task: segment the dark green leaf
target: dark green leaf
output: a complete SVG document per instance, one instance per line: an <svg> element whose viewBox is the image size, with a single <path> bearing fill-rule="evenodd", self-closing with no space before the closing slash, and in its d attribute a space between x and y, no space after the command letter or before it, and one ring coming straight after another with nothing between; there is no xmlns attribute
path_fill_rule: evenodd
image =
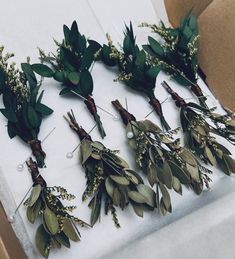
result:
<svg viewBox="0 0 235 259"><path fill-rule="evenodd" d="M160 57L164 56L164 50L160 44L159 42L158 42L153 38L149 36L148 39L148 40L150 44L151 49L154 51L155 55L160 56Z"/></svg>
<svg viewBox="0 0 235 259"><path fill-rule="evenodd" d="M158 66L154 66L152 67L148 70L147 70L146 74L148 74L146 75L152 78L156 78L161 70L162 69Z"/></svg>
<svg viewBox="0 0 235 259"><path fill-rule="evenodd" d="M27 79L31 88L33 88L37 86L37 80L35 75L30 64L26 63L21 63L21 67L23 71L24 72Z"/></svg>
<svg viewBox="0 0 235 259"><path fill-rule="evenodd" d="M0 109L0 112L11 122L15 123L17 122L17 118L15 113L11 108L9 109Z"/></svg>
<svg viewBox="0 0 235 259"><path fill-rule="evenodd" d="M49 115L53 113L53 110L47 106L41 103L36 103L35 108L36 111L44 115Z"/></svg>
<svg viewBox="0 0 235 259"><path fill-rule="evenodd" d="M77 85L79 83L80 79L80 74L77 72L72 72L68 74L68 78L71 83L75 85Z"/></svg>
<svg viewBox="0 0 235 259"><path fill-rule="evenodd" d="M70 89L66 87L64 88L60 91L59 95L64 95L70 93L71 89Z"/></svg>
<svg viewBox="0 0 235 259"><path fill-rule="evenodd" d="M31 65L32 69L38 74L43 77L53 77L54 73L53 70L52 70L47 66L43 64L37 63L39 64L35 64Z"/></svg>
<svg viewBox="0 0 235 259"><path fill-rule="evenodd" d="M168 161L169 164L171 168L173 175L179 179L182 184L188 185L190 183L190 179L189 177L182 168L178 166L175 162L171 161Z"/></svg>
<svg viewBox="0 0 235 259"><path fill-rule="evenodd" d="M101 205L101 198L97 195L92 199L94 199L92 203L91 221L91 225L94 226L94 225L97 221L100 215Z"/></svg>
<svg viewBox="0 0 235 259"><path fill-rule="evenodd" d="M84 96L87 96L92 94L93 88L93 80L91 75L89 71L87 70L85 70L81 72L80 83L81 90Z"/></svg>
<svg viewBox="0 0 235 259"><path fill-rule="evenodd" d="M54 79L59 82L64 82L65 80L64 72L60 71L56 71L53 76Z"/></svg>
<svg viewBox="0 0 235 259"><path fill-rule="evenodd" d="M30 105L28 105L27 112L27 118L31 126L31 127L35 128L39 127L41 122L39 117L37 113L34 108Z"/></svg>

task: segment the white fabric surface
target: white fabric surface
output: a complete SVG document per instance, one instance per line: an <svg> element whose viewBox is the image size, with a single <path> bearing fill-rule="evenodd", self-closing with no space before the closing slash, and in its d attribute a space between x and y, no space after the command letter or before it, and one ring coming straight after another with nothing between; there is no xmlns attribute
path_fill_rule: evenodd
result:
<svg viewBox="0 0 235 259"><path fill-rule="evenodd" d="M234 254L230 248L230 244L215 235L217 231L224 235L223 223L226 231L232 223L234 196L234 178L224 176L218 169L214 169L213 182L214 190L210 192L205 192L200 198L184 188L182 197L172 192L173 213L162 218L155 213L145 214L143 219L136 217L131 209L123 212L118 209L118 215L122 228L116 231L111 218L102 214L101 222L92 229L81 229L82 241L78 243L72 243L71 249L64 248L50 253L50 258L55 259L79 258L83 259L110 258L172 258L178 258L179 250L185 246L187 250L182 258L221 258L221 254L211 254L214 247L228 250L229 259ZM38 53L36 47L39 46L47 52L55 50L53 38L60 40L62 36L62 24L70 25L75 18L82 33L101 42L106 42L104 31L108 32L116 42L122 42L122 30L124 26L124 20L128 24L132 19L139 43L144 42L149 31L136 27L142 21L156 22L164 18L155 13L150 0L130 0L126 1L102 0L52 0L48 1L44 0L36 1L22 0L5 2L2 6L0 43L5 45L7 50L16 52L16 62L22 62L30 55L32 62L37 61ZM81 195L85 185L85 180L83 170L79 163L77 152L72 160L66 159L65 154L73 149L79 142L61 116L72 108L80 123L87 130L91 129L94 123L82 101L77 98L58 97L60 85L52 80L45 80L43 87L45 89L44 102L54 109L54 114L43 121L39 138L43 139L53 127L57 127L50 137L43 143L43 147L47 154L46 163L48 167L41 172L49 185L60 185L66 188L78 198L74 202L78 207L74 214L88 222L90 211L85 203L81 203ZM32 183L29 174L26 169L21 173L16 170L17 165L23 162L30 154L29 148L16 138L11 140L7 137L6 127L0 127L1 145L0 155L1 159L2 176L7 182L8 188L3 188L12 194L12 204L18 204ZM127 96L129 110L141 121L151 110L144 96L139 95L129 90L120 83L112 82L116 76L101 64L96 63L92 72L95 84L94 95L97 104L115 114L110 101L117 98L124 104ZM99 110L107 135L103 142L108 148L121 150L121 155L136 169L135 163L126 142L124 127L121 121L115 121L108 115ZM179 126L179 116L171 99L162 106L167 120L173 128ZM29 248L32 241L34 247L35 225L31 225L27 220L25 207L21 207L18 214L22 219L30 241L20 240ZM160 85L161 81L167 78L164 74L160 74L157 80L156 92L159 99L164 100L168 95ZM172 82L172 86L186 98L193 98L192 93ZM199 246L204 248L205 257L195 252ZM157 117L153 112L149 117L153 122L160 123ZM216 100L210 96L208 105L215 106ZM101 140L95 129L92 133L93 139ZM204 84L200 82L206 94L212 95ZM5 203L8 212L14 210L13 206ZM4 125L5 119L0 115L0 124ZM234 147L223 141L234 153ZM17 228L17 234L20 238L23 232ZM210 238L202 239L203 234L207 235L211 234ZM28 253L30 259L38 257ZM200 234L197 230L197 223L200 227ZM115 253L123 246L121 253ZM213 217L213 221L208 217L209 213ZM190 230L184 232L186 228Z"/></svg>

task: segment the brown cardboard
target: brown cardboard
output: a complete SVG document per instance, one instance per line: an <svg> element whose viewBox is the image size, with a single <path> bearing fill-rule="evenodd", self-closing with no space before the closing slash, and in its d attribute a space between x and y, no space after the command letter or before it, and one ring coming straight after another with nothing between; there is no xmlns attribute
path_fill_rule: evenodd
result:
<svg viewBox="0 0 235 259"><path fill-rule="evenodd" d="M27 257L22 248L19 241L16 237L14 232L11 226L7 220L7 218L1 203L0 201L0 259L27 259Z"/></svg>
<svg viewBox="0 0 235 259"><path fill-rule="evenodd" d="M235 1L233 0L174 0L165 0L169 21L176 27L179 23L181 17L188 13L190 10L199 17L200 39L199 62L200 66L207 77L207 82L210 88L223 105L235 111L235 42L235 22L234 18L235 8Z"/></svg>

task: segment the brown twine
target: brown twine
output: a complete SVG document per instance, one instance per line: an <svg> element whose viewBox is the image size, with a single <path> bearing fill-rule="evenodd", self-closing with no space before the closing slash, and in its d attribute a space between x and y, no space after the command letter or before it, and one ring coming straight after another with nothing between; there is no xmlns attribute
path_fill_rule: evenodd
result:
<svg viewBox="0 0 235 259"><path fill-rule="evenodd" d="M46 157L46 153L42 150L41 141L36 139L37 140L32 140L28 142L31 148L32 152L35 157L39 157L41 156L45 158Z"/></svg>
<svg viewBox="0 0 235 259"><path fill-rule="evenodd" d="M97 110L94 99L89 95L84 102L86 105L90 113L94 116L97 112Z"/></svg>
<svg viewBox="0 0 235 259"><path fill-rule="evenodd" d="M37 163L32 160L32 158L29 158L28 162L27 160L27 165L31 174L31 175L33 182L33 186L38 185L36 184L40 184L42 187L46 187L47 185L46 181L43 178L40 174L38 170L38 168Z"/></svg>
<svg viewBox="0 0 235 259"><path fill-rule="evenodd" d="M130 122L132 121L136 121L136 118L130 113L125 109L123 107L118 100L114 100L116 101L112 101L113 106L114 106L119 113L122 119L124 124L126 125Z"/></svg>

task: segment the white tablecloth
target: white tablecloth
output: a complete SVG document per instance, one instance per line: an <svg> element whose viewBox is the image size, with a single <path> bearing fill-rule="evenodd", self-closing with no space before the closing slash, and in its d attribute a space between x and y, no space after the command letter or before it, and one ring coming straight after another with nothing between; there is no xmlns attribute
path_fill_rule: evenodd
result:
<svg viewBox="0 0 235 259"><path fill-rule="evenodd" d="M190 191L183 189L183 198L172 192L173 214L161 217L155 213L146 213L143 219L136 217L131 209L123 212L118 209L118 215L122 228L117 230L114 226L111 217L102 214L101 222L92 229L81 229L82 241L78 243L72 243L71 249L64 248L57 251L52 251L49 257L54 259L63 258L97 259L102 258L173 258L219 258L234 258L235 254L232 242L234 235L234 226L235 182L233 177L227 177L214 168L213 186L213 192L204 192L200 198ZM2 11L0 18L1 29L0 38L0 44L5 45L8 51L13 51L16 55L15 59L18 63L25 61L27 56L31 57L32 62L37 61L38 53L36 47L39 46L47 52L56 50L53 38L58 40L62 39L62 24L70 25L75 18L82 33L101 42L106 42L105 32L109 33L115 41L121 42L123 35L124 21L128 24L132 19L139 44L145 42L149 31L137 27L141 21L157 22L166 17L160 0L161 9L154 9L150 0L130 0L126 1L100 0L63 0L38 1L22 0L20 1L4 1L1 7ZM57 128L42 145L47 154L46 163L48 167L41 172L50 186L60 184L78 197L74 202L79 207L74 214L88 222L90 211L85 203L81 203L81 195L85 185L85 180L83 170L78 160L78 154L71 160L65 158L67 152L72 150L79 142L61 116L72 108L80 123L88 132L94 124L82 101L77 98L58 97L60 86L56 81L46 79L43 85L45 91L44 102L54 109L54 114L43 121L39 137L43 139L53 127ZM1 177L6 183L1 182L1 189L0 196L8 214L13 211L32 184L30 176L26 168L22 173L16 170L17 165L23 162L30 154L29 148L17 138L9 140L5 126L6 120L0 115L1 156ZM116 76L101 64L96 63L92 72L95 84L94 93L94 98L99 105L115 114L110 101L117 98L124 104L127 96L129 110L141 121L151 110L145 97L127 89L120 83L112 82ZM111 116L99 111L107 134L103 142L108 147L112 149L120 149L123 157L136 169L135 163L126 141L124 128L121 121L114 121ZM39 257L34 245L35 225L31 225L27 220L25 207L21 207L14 227L31 259ZM179 126L179 116L172 101L171 99L163 105L166 118L173 128ZM168 78L162 72L157 79L156 94L160 100L164 100L168 95L160 85L161 81ZM173 87L186 98L193 98L192 93L172 82ZM212 107L216 102L205 85L200 82L205 94L209 95L209 103ZM157 116L153 113L148 118L159 124ZM93 139L101 140L95 129L92 133ZM224 142L234 152L234 147Z"/></svg>

